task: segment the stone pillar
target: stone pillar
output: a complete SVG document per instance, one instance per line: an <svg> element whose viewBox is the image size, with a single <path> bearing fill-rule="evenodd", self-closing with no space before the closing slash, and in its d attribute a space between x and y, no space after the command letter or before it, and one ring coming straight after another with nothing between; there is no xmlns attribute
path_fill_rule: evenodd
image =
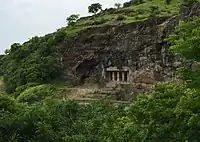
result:
<svg viewBox="0 0 200 142"><path fill-rule="evenodd" d="M122 82L125 82L125 72L122 72Z"/></svg>
<svg viewBox="0 0 200 142"><path fill-rule="evenodd" d="M112 81L115 81L115 74L116 73L112 72Z"/></svg>
<svg viewBox="0 0 200 142"><path fill-rule="evenodd" d="M117 75L117 80L119 83L120 79L120 72L118 70Z"/></svg>
<svg viewBox="0 0 200 142"><path fill-rule="evenodd" d="M113 79L112 73L113 72L109 71L109 81L112 81Z"/></svg>

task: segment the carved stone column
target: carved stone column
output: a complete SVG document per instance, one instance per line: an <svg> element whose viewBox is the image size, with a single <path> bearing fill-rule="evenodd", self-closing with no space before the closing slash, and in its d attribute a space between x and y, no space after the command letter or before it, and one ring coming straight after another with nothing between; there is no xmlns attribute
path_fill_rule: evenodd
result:
<svg viewBox="0 0 200 142"><path fill-rule="evenodd" d="M122 72L122 82L125 82L125 72Z"/></svg>
<svg viewBox="0 0 200 142"><path fill-rule="evenodd" d="M120 79L120 72L118 70L117 75L117 80L119 83Z"/></svg>
<svg viewBox="0 0 200 142"><path fill-rule="evenodd" d="M116 73L112 72L112 81L115 81L115 74Z"/></svg>

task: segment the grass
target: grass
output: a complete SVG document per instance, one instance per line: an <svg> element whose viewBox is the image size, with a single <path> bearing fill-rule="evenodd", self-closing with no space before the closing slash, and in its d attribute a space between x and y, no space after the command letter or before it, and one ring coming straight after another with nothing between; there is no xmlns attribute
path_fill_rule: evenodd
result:
<svg viewBox="0 0 200 142"><path fill-rule="evenodd" d="M158 17L167 16L177 15L179 13L180 1L178 0L172 0L170 4L169 5L165 4L164 0L145 0L144 3L137 5L133 5L129 7L116 9L112 9L104 11L96 15L92 16L86 17L79 19L73 27L66 27L65 29L66 33L70 36L75 34L85 29L93 27L108 25L112 25L125 24L140 21L142 21L154 16Z"/></svg>

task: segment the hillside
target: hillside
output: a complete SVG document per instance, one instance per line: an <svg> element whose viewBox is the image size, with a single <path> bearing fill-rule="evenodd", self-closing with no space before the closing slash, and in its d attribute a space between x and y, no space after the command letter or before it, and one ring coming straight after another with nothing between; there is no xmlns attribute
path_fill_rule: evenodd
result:
<svg viewBox="0 0 200 142"><path fill-rule="evenodd" d="M71 35L75 34L80 31L88 28L109 25L119 25L126 24L139 21L147 20L148 18L155 17L166 17L176 15L178 15L180 10L180 4L179 0L172 0L170 4L166 4L165 1L161 0L145 0L140 4L134 3L136 4L130 4L126 5L121 8L117 9L118 8L112 8L106 9L102 11L98 14L93 16L80 18L73 27L67 27L62 29L68 34L66 35Z"/></svg>
<svg viewBox="0 0 200 142"><path fill-rule="evenodd" d="M92 16L81 18L73 25L69 25L43 37L34 37L28 41L22 44L15 43L6 51L5 55L0 56L1 77L0 80L0 142L121 142L200 142L200 136L200 48L200 3L195 1L185 0L180 2L173 0L168 5L163 1L156 0L148 1L139 1L129 2L119 9L108 9Z"/></svg>
<svg viewBox="0 0 200 142"><path fill-rule="evenodd" d="M158 17L163 16L167 18L173 15L177 15L179 10L179 1L171 1L171 3L167 5L162 1L154 0L156 1L145 1L140 4L129 4L122 8L116 9L109 9L102 11L96 15L79 19L74 25L59 29L57 32L47 35L43 37L34 37L29 41L21 45L19 44L13 44L10 50L7 50L8 55L4 57L6 59L2 62L4 63L5 74L4 79L7 92L14 92L15 88L21 85L25 84L29 82L49 82L53 80L57 80L56 82L62 78L63 68L63 63L61 63L62 57L65 51L72 47L71 43L77 42L70 39L73 37L76 38L76 35L82 34L81 38L85 37L84 34L92 37L92 34L86 34L94 29L95 32L103 31L106 32L107 27L117 26L124 25L124 26L130 23L137 22L143 21L149 18L154 17ZM99 32L99 38L112 38ZM69 66L65 66L64 71L65 69ZM70 65L68 69L72 68ZM68 55L64 55L66 58ZM70 55L73 58L74 55Z"/></svg>

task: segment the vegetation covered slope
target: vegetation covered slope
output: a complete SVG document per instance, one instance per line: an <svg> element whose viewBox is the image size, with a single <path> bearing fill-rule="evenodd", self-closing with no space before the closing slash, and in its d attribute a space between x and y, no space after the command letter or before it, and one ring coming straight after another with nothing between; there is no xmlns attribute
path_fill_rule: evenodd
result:
<svg viewBox="0 0 200 142"><path fill-rule="evenodd" d="M88 142L92 141L119 142L156 142L160 141L169 142L180 142L184 141L191 142L200 142L200 90L199 86L200 82L199 78L200 70L198 65L190 67L186 66L181 69L179 73L183 83L168 83L156 85L153 91L146 94L138 96L134 102L128 106L115 105L108 103L99 102L86 105L81 105L76 103L63 100L56 98L55 91L56 88L50 85L29 86L29 88L25 86L18 90L18 95L17 99L1 92L0 97L0 141L39 142L44 142L48 141L53 142L57 141L62 142ZM200 31L200 18L198 17L186 22L181 22L180 26L173 35L170 36L169 40L171 44L170 50L176 55L179 55L194 62L195 63L200 61L199 51Z"/></svg>
<svg viewBox="0 0 200 142"><path fill-rule="evenodd" d="M162 0L146 0L144 1L132 1L125 3L123 7L119 8L113 8L104 10L89 17L82 18L73 24L66 27L59 29L56 33L49 34L43 37L35 37L21 45L19 44L13 44L9 50L6 50L6 55L1 58L1 63L0 63L4 76L5 87L7 92L10 93L14 92L16 88L22 85L33 82L36 83L48 83L56 79L58 80L59 76L61 76L61 72L60 55L62 51L59 49L63 48L63 45L69 45L68 41L69 37L74 36L82 30L85 29L100 26L116 24L124 24L135 21L144 20L151 17L158 16L170 16L178 14L180 4L178 0L173 0L168 4ZM75 20L78 16L74 16Z"/></svg>
<svg viewBox="0 0 200 142"><path fill-rule="evenodd" d="M88 17L80 18L73 26L62 29L69 35L72 35L79 31L80 31L87 28L92 27L107 25L126 24L126 23L135 22L148 19L149 18L154 17L169 16L176 15L179 13L181 2L178 0L173 0L168 4L163 0L146 0L139 3L133 3L127 4L125 3L123 7L119 8L114 8L106 9L95 15Z"/></svg>
<svg viewBox="0 0 200 142"><path fill-rule="evenodd" d="M61 34L57 35L58 32L53 35L51 34L41 38L35 37L30 40L22 45L18 44L13 44L10 49L6 54L5 56L1 58L3 75L4 78L5 88L8 93L14 92L16 88L22 85L24 85L31 82L38 83L50 82L52 80L59 77L61 70L59 62L58 47L62 44L62 40L63 38Z"/></svg>

